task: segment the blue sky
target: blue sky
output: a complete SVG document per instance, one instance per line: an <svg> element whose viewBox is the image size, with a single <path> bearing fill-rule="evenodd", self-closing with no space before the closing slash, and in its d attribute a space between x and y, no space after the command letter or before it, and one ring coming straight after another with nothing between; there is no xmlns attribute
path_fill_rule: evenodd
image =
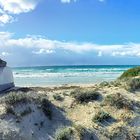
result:
<svg viewBox="0 0 140 140"><path fill-rule="evenodd" d="M11 0L3 1L5 0L0 0L0 57L7 61L10 66L21 66L44 65L66 65L85 64L83 65L92 64L99 65L112 64L116 65L121 64L140 64L139 60L140 58L140 0L29 0Z"/></svg>

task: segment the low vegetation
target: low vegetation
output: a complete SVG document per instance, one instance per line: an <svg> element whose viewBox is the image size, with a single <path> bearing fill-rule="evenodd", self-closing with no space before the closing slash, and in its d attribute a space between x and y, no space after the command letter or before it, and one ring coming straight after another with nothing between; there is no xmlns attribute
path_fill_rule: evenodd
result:
<svg viewBox="0 0 140 140"><path fill-rule="evenodd" d="M83 138L85 134L85 128L83 126L74 124L73 126L75 130L77 133L79 139L82 140L83 140Z"/></svg>
<svg viewBox="0 0 140 140"><path fill-rule="evenodd" d="M19 94L15 93L11 93L7 95L4 100L5 102L6 103L10 105L14 105L18 103L25 103L29 101L29 98L27 98L26 94L22 93L17 93Z"/></svg>
<svg viewBox="0 0 140 140"><path fill-rule="evenodd" d="M139 140L139 136L136 136L136 135L133 129L128 129L124 124L120 123L116 125L111 127L109 131L109 138L112 140L113 140L117 138L119 138L121 140Z"/></svg>
<svg viewBox="0 0 140 140"><path fill-rule="evenodd" d="M61 128L57 130L55 136L55 140L83 140L85 133L85 129L80 125L78 125L74 124L74 125Z"/></svg>
<svg viewBox="0 0 140 140"><path fill-rule="evenodd" d="M119 79L130 78L138 76L140 76L140 66L137 66L139 67L132 68L124 72L119 78Z"/></svg>
<svg viewBox="0 0 140 140"><path fill-rule="evenodd" d="M138 89L140 89L140 78L132 78L126 81L126 89L130 91L134 91Z"/></svg>
<svg viewBox="0 0 140 140"><path fill-rule="evenodd" d="M93 101L98 100L100 96L100 93L96 91L88 90L76 90L72 92L71 95L75 98L76 102L81 103L87 103Z"/></svg>
<svg viewBox="0 0 140 140"><path fill-rule="evenodd" d="M7 105L5 109L6 113L6 114L10 114L15 115L14 109L13 106Z"/></svg>
<svg viewBox="0 0 140 140"><path fill-rule="evenodd" d="M58 101L63 101L64 99L61 95L57 94L53 95L53 98Z"/></svg>
<svg viewBox="0 0 140 140"><path fill-rule="evenodd" d="M5 98L1 100L1 102L5 102L6 104L6 113L9 114L9 113L15 115L16 115L16 112L14 110L14 106L17 104L22 104L34 102L38 107L39 105L41 109L45 115L46 116L51 120L52 118L52 105L50 101L46 98L42 96L37 95L33 96L35 95L30 95L23 92L18 92L20 93L15 92L17 93L10 93L4 97ZM20 112L20 116L24 116L31 113L32 111L30 107L29 107L24 110Z"/></svg>
<svg viewBox="0 0 140 140"><path fill-rule="evenodd" d="M51 102L44 98L43 100L42 98L41 107L41 108L46 117L48 117L51 121L52 117L52 106Z"/></svg>
<svg viewBox="0 0 140 140"><path fill-rule="evenodd" d="M65 127L60 129L56 132L55 139L56 140L73 140L73 134L74 132L72 128L70 127Z"/></svg>
<svg viewBox="0 0 140 140"><path fill-rule="evenodd" d="M104 100L103 106L104 105L108 105L113 106L119 109L129 109L129 110L133 109L133 102L128 99L127 99L122 95L120 93L116 93L116 94L107 95Z"/></svg>
<svg viewBox="0 0 140 140"><path fill-rule="evenodd" d="M100 111L96 113L92 120L93 122L97 123L101 123L105 121L107 121L112 118L110 114L106 112L102 111Z"/></svg>

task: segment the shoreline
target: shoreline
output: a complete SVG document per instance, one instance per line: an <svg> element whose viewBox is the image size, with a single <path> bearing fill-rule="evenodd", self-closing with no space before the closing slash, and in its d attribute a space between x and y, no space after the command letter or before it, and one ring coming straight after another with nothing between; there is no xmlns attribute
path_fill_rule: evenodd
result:
<svg viewBox="0 0 140 140"><path fill-rule="evenodd" d="M72 86L79 87L90 87L95 86L103 82L100 82L98 83L84 84L80 83L82 84L67 84L53 85L45 85L47 86L43 85L39 85L33 86L34 85L28 86L16 86L16 87L20 88L24 87L22 88L27 88L25 87L30 88L48 88L61 87L74 87Z"/></svg>

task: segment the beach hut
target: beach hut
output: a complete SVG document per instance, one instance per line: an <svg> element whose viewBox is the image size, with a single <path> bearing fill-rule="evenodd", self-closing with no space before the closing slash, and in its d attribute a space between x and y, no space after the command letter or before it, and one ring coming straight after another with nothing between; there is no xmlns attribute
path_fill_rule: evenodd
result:
<svg viewBox="0 0 140 140"><path fill-rule="evenodd" d="M14 83L12 71L9 67L5 66L8 64L6 62L0 59L0 92L11 88L14 87Z"/></svg>

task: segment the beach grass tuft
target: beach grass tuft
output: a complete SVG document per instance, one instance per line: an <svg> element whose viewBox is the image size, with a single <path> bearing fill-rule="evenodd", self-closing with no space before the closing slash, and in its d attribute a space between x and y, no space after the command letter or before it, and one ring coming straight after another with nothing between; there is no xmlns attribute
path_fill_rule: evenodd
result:
<svg viewBox="0 0 140 140"><path fill-rule="evenodd" d="M21 92L17 93L10 93L6 96L4 100L5 102L6 103L10 105L14 105L18 103L25 103L29 101L29 99L25 93L19 93Z"/></svg>
<svg viewBox="0 0 140 140"><path fill-rule="evenodd" d="M126 89L130 91L134 91L138 89L140 89L140 78L130 78L132 79L128 79L126 82L126 86L127 84Z"/></svg>
<svg viewBox="0 0 140 140"><path fill-rule="evenodd" d="M93 101L98 100L100 96L100 93L96 91L92 90L76 90L72 91L71 95L74 97L77 103L87 103Z"/></svg>
<svg viewBox="0 0 140 140"><path fill-rule="evenodd" d="M112 118L110 114L106 112L102 111L98 111L92 119L93 122L97 123L101 123L108 120Z"/></svg>
<svg viewBox="0 0 140 140"><path fill-rule="evenodd" d="M133 108L133 104L131 100L130 102L130 100L126 98L122 95L119 93L115 93L117 94L111 94L106 96L103 102L104 105L107 105L114 106L118 109L125 109L132 110Z"/></svg>

